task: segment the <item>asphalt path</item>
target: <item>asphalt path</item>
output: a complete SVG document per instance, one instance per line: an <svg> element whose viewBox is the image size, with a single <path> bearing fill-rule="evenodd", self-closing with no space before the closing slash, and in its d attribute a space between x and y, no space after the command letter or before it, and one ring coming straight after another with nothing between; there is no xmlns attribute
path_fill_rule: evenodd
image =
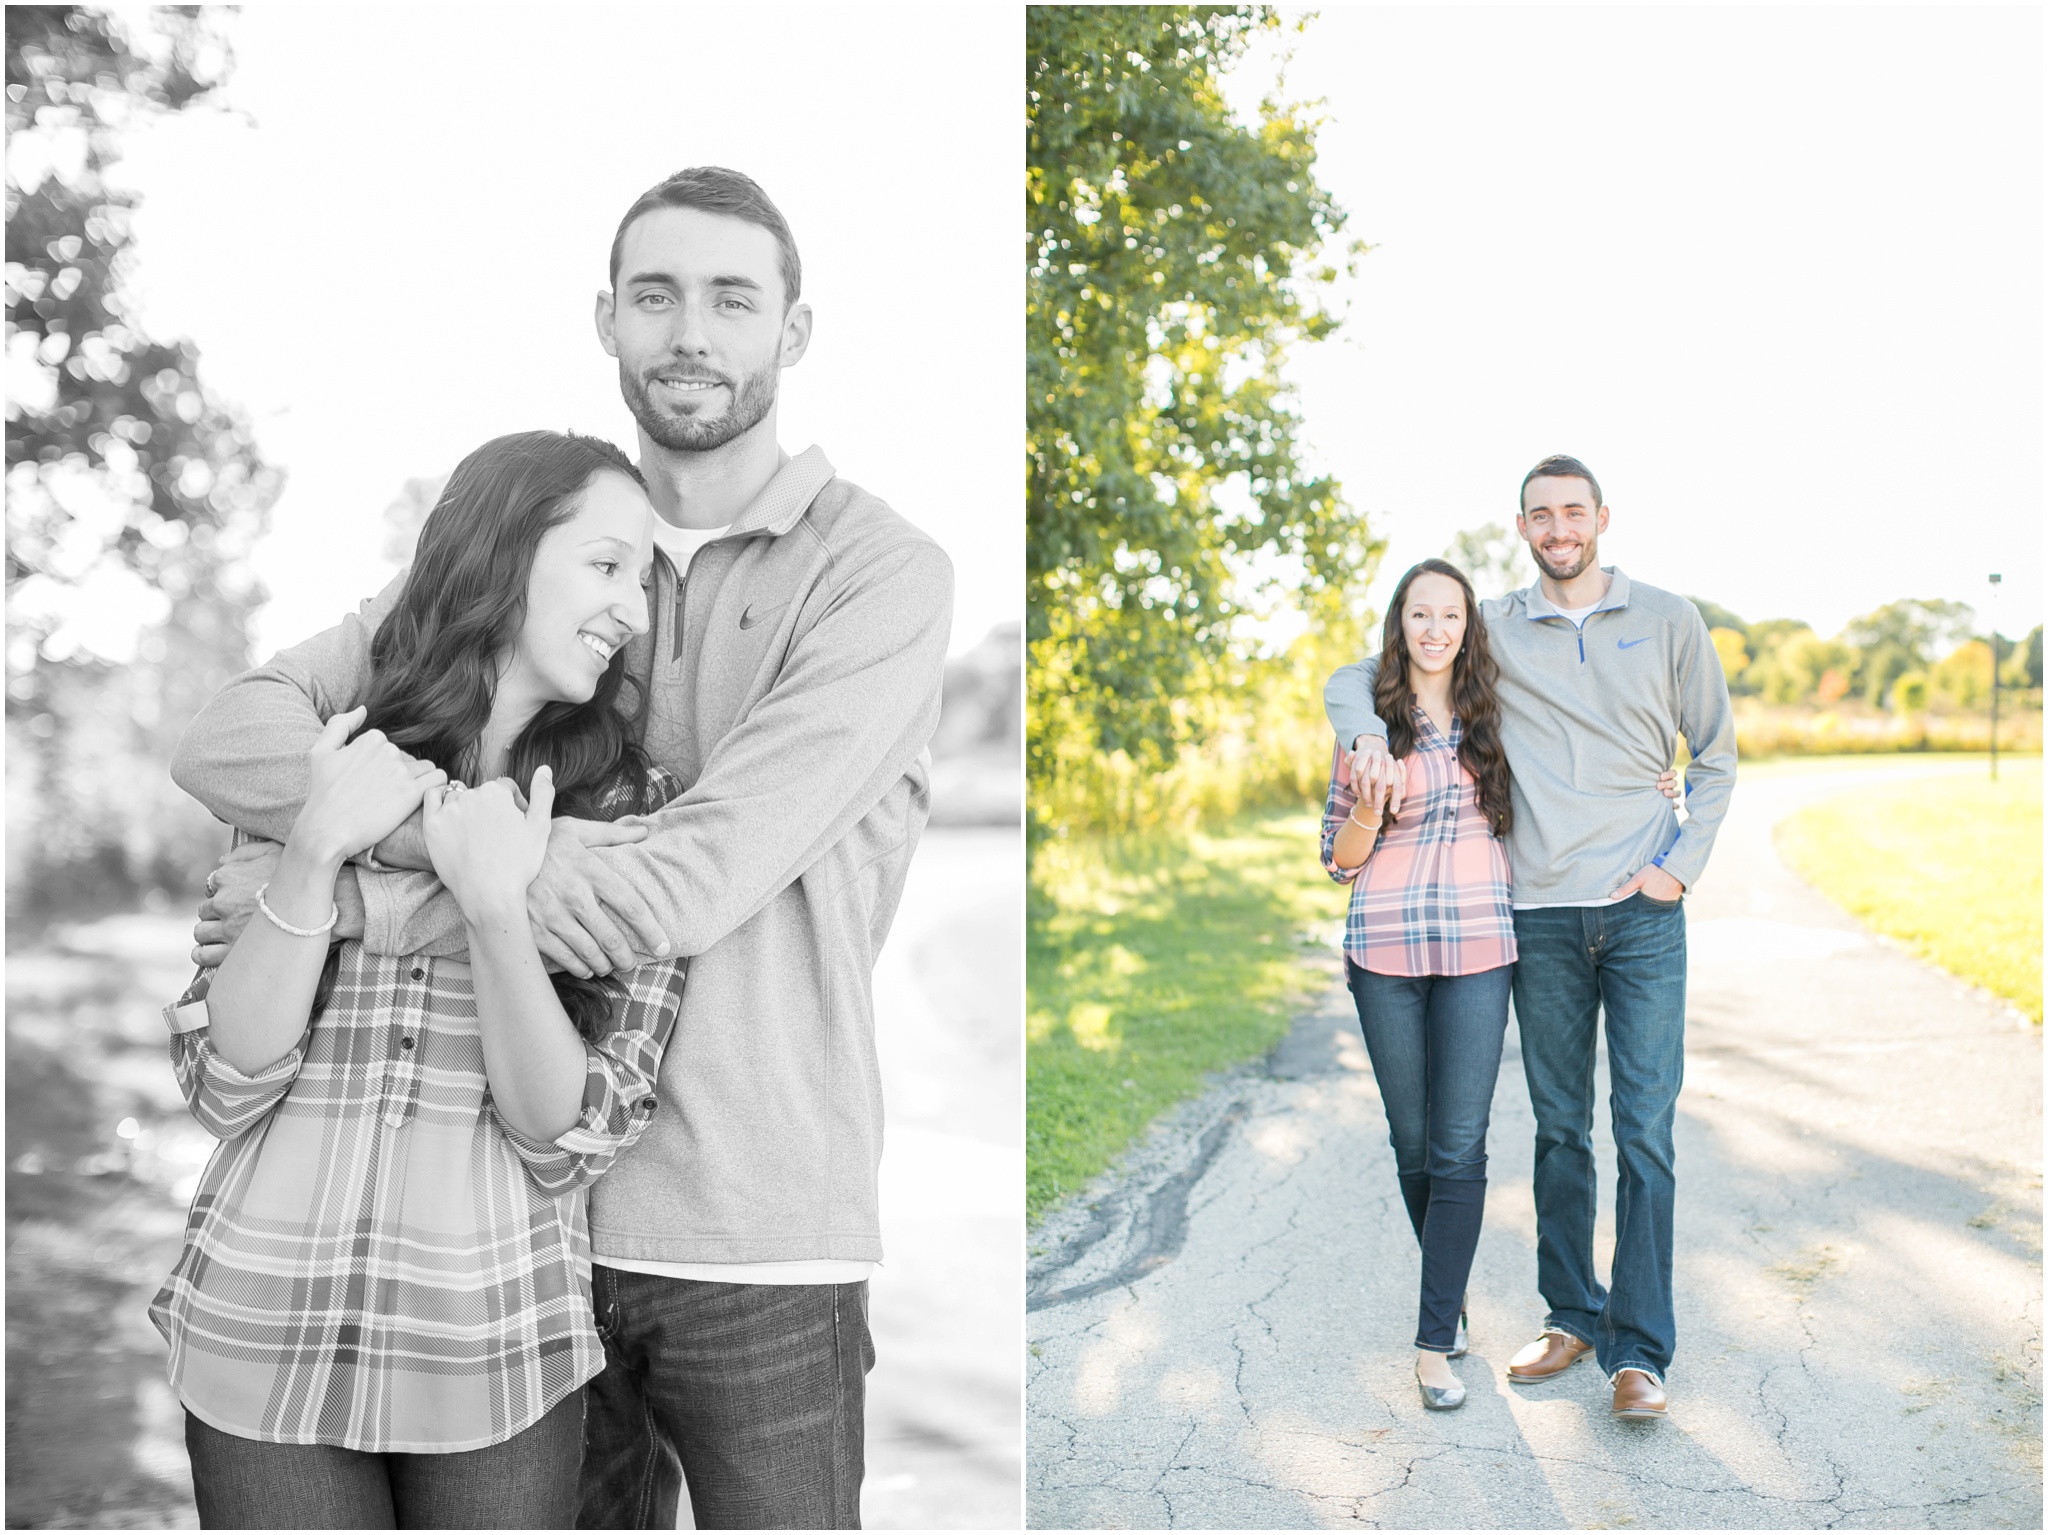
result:
<svg viewBox="0 0 2048 1535"><path fill-rule="evenodd" d="M1494 1104L1487 1220L1471 1282L1472 1353L1457 1365L1470 1397L1458 1413L1425 1413L1412 1380L1417 1251L1398 1196L1382 1110L1347 995L1336 981L1275 1054L1173 1114L1098 1187L1033 1232L1027 1367L1027 1520L1032 1527L1765 1528L2041 1528L2041 1033L2010 1008L1870 934L1777 861L1770 829L1797 806L1882 777L1984 768L1910 761L1824 770L1747 770L1708 872L1688 902L1690 961L1686 1078L1677 1120L1676 1348L1667 1421L1613 1420L1609 1385L1587 1361L1541 1387L1510 1387L1505 1363L1540 1327L1530 1183L1533 1128L1513 1025ZM1597 1252L1611 1247L1613 1154L1602 1111L1596 1143L1603 1184Z"/></svg>

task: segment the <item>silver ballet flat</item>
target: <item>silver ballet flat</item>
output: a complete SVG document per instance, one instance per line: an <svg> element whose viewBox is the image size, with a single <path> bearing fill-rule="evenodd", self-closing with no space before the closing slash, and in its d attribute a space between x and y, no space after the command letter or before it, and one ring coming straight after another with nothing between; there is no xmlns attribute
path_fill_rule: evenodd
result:
<svg viewBox="0 0 2048 1535"><path fill-rule="evenodd" d="M1469 1352L1469 1338L1467 1313L1461 1311L1458 1321L1453 1348L1446 1357L1454 1359L1463 1357Z"/></svg>
<svg viewBox="0 0 2048 1535"><path fill-rule="evenodd" d="M1458 1409L1464 1405L1466 1398L1466 1388L1461 1384L1446 1388L1433 1387L1422 1381L1418 1370L1416 1380L1424 1408L1433 1411L1446 1411Z"/></svg>

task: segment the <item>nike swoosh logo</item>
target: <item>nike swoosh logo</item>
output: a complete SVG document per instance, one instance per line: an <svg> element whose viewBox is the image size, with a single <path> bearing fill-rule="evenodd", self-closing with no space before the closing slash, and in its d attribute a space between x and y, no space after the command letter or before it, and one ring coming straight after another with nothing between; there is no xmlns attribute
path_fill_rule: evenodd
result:
<svg viewBox="0 0 2048 1535"><path fill-rule="evenodd" d="M1640 639L1624 641L1617 641L1618 648L1624 649L1631 648L1642 643L1646 643L1649 637L1645 637Z"/></svg>
<svg viewBox="0 0 2048 1535"><path fill-rule="evenodd" d="M739 627L743 630L749 629L781 612L789 604L785 602L768 608L759 608L751 606L744 610L739 621Z"/></svg>

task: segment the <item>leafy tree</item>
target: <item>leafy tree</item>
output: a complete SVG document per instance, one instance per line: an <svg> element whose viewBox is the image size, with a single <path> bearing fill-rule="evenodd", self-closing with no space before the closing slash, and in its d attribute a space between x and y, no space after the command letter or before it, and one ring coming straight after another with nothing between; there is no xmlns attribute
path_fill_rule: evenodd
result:
<svg viewBox="0 0 2048 1535"><path fill-rule="evenodd" d="M1798 619L1777 618L1743 626L1746 639L1752 655L1761 655L1765 649L1775 644L1787 635L1802 631L1810 632L1810 626Z"/></svg>
<svg viewBox="0 0 2048 1535"><path fill-rule="evenodd" d="M2000 650L2005 658L2001 665L2001 685L2038 689L2043 686L2043 627L2037 624L2022 640L2017 642L2001 641Z"/></svg>
<svg viewBox="0 0 2048 1535"><path fill-rule="evenodd" d="M1710 636L1726 679L1732 688L1736 678L1747 668L1750 659L1745 646L1744 637L1740 631L1732 628L1718 626L1710 629Z"/></svg>
<svg viewBox="0 0 2048 1535"><path fill-rule="evenodd" d="M187 878L216 840L208 821L171 788L161 766L185 719L246 658L245 617L261 598L245 563L282 481L258 454L247 424L203 385L195 345L145 335L125 296L135 195L108 181L124 127L206 101L232 67L221 8L191 7L124 12L125 21L86 7L10 6L7 11L6 341L10 369L7 411L7 721L10 752L10 895L29 883L49 902Z"/></svg>
<svg viewBox="0 0 2048 1535"><path fill-rule="evenodd" d="M1480 599L1501 596L1524 584L1533 570L1524 557L1527 546L1513 531L1498 522L1457 533L1443 558L1464 571Z"/></svg>
<svg viewBox="0 0 2048 1535"><path fill-rule="evenodd" d="M1842 641L1858 654L1853 681L1858 692L1872 705L1882 704L1895 681L1908 673L1925 672L1933 663L1936 651L1971 637L1975 616L1967 605L1950 600L1926 600L1907 600L1891 603L1851 622L1843 632Z"/></svg>
<svg viewBox="0 0 2048 1535"><path fill-rule="evenodd" d="M1308 467L1281 368L1289 344L1326 337L1334 323L1314 295L1336 273L1318 254L1336 241L1346 215L1315 179L1313 125L1296 110L1266 102L1254 127L1239 124L1219 85L1255 32L1279 25L1265 7L1043 6L1026 10L1027 627L1028 763L1034 785L1118 752L1149 773L1215 724L1202 699L1243 684L1232 651L1233 590L1253 555L1294 557L1313 627L1356 626L1355 593L1376 549L1331 480Z"/></svg>
<svg viewBox="0 0 2048 1535"><path fill-rule="evenodd" d="M1988 700L1992 675L1992 656L1989 644L1982 640L1970 640L1961 645L1927 671L1929 688L1932 694L1962 708L1971 709L1981 706Z"/></svg>
<svg viewBox="0 0 2048 1535"><path fill-rule="evenodd" d="M1847 679L1856 666L1856 656L1843 642L1823 640L1806 625L1776 619L1752 627L1750 634L1756 657L1742 675L1743 689L1771 703L1796 703L1812 698L1834 703L1847 690Z"/></svg>
<svg viewBox="0 0 2048 1535"><path fill-rule="evenodd" d="M1747 643L1753 638L1750 632L1750 626L1730 610L1708 600L1695 597L1689 599L1701 613L1710 630L1717 629L1727 629L1733 631Z"/></svg>

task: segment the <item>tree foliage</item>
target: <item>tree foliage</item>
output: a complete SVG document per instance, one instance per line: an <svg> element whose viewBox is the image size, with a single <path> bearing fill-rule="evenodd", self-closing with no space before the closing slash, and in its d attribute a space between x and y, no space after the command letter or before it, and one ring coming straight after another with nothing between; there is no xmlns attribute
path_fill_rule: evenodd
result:
<svg viewBox="0 0 2048 1535"><path fill-rule="evenodd" d="M1710 628L1710 636L1726 680L1732 685L1749 664L1750 659L1743 634L1737 629L1721 626Z"/></svg>
<svg viewBox="0 0 2048 1535"><path fill-rule="evenodd" d="M1443 558L1464 572L1480 599L1503 596L1534 579L1533 567L1526 557L1527 545L1513 530L1501 523L1489 523L1457 533Z"/></svg>
<svg viewBox="0 0 2048 1535"><path fill-rule="evenodd" d="M1289 345L1326 336L1335 322L1316 300L1346 215L1315 179L1313 124L1297 110L1266 103L1256 127L1234 118L1219 84L1257 30L1279 25L1263 7L1047 6L1027 10L1027 615L1030 771L1035 785L1082 761L1118 752L1150 771L1214 725L1201 700L1233 685L1233 591L1253 557L1285 556L1299 573L1301 602L1324 624L1343 616L1375 551L1332 480L1306 465L1298 418L1280 372Z"/></svg>
<svg viewBox="0 0 2048 1535"><path fill-rule="evenodd" d="M1699 610L1709 629L1729 629L1744 639L1746 645L1754 638L1748 625L1731 610L1706 599L1694 597L1688 599Z"/></svg>
<svg viewBox="0 0 2048 1535"><path fill-rule="evenodd" d="M1852 621L1835 639L1823 639L1809 625L1790 618L1746 623L1730 610L1705 599L1692 599L1707 621L1732 692L1774 704L1818 703L1830 707L1853 693L1870 705L1910 713L1936 703L1971 711L1986 703L1990 680L1990 645L1975 635L1976 616L1968 605L1948 599L1904 600L1885 605ZM2040 687L2040 627L2019 641L1998 637L2000 686L2023 691Z"/></svg>
<svg viewBox="0 0 2048 1535"><path fill-rule="evenodd" d="M2023 639L2015 643L2001 638L2000 644L2002 685L2009 684L2016 687L2037 689L2043 687L2043 627L2037 624Z"/></svg>
<svg viewBox="0 0 2048 1535"><path fill-rule="evenodd" d="M246 662L245 618L260 599L245 562L282 482L257 451L248 425L203 385L196 345L146 335L127 295L135 194L111 178L124 130L208 100L231 68L222 8L167 7L115 17L87 7L10 6L7 11L6 341L7 345L7 715L10 744L10 892L27 879L48 897L170 880L194 860L193 818L161 771L177 731L212 689Z"/></svg>
<svg viewBox="0 0 2048 1535"><path fill-rule="evenodd" d="M1975 616L1967 604L1947 599L1907 600L1887 604L1850 622L1840 638L1856 655L1852 686L1870 705L1884 704L1895 682L1906 674L1923 672L1934 663L1936 652L1967 640L1974 630Z"/></svg>

